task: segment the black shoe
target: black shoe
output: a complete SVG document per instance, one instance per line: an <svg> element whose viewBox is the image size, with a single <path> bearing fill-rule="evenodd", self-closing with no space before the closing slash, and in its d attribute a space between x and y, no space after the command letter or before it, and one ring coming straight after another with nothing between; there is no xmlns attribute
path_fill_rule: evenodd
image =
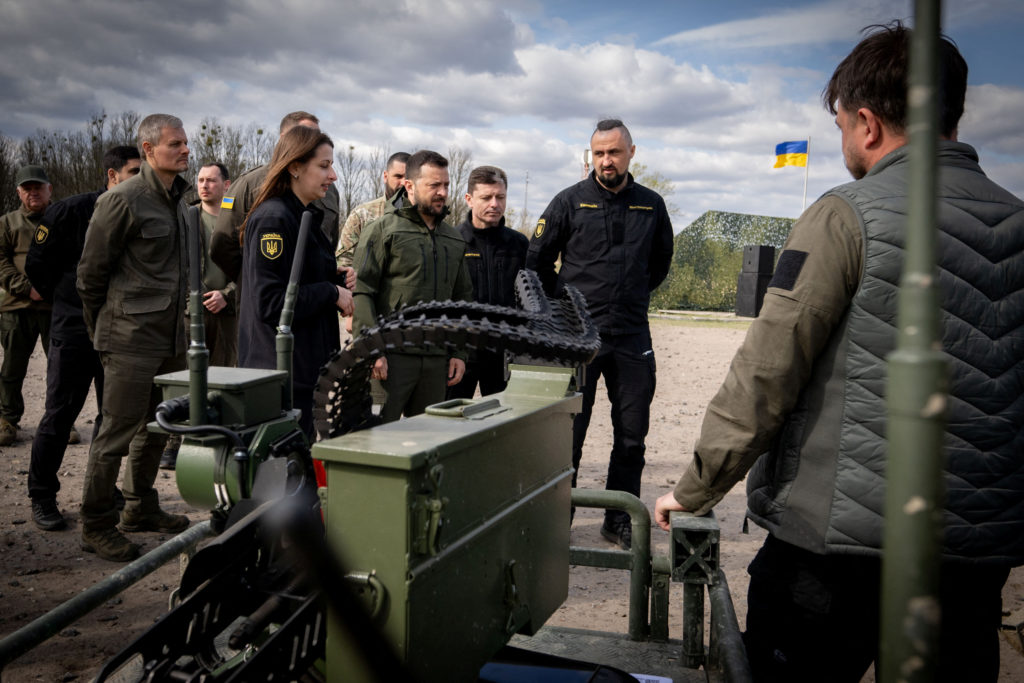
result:
<svg viewBox="0 0 1024 683"><path fill-rule="evenodd" d="M66 522L58 508L54 499L32 500L32 510L33 520L37 527L45 531L53 531L62 529L66 527Z"/></svg>
<svg viewBox="0 0 1024 683"><path fill-rule="evenodd" d="M611 542L616 544L623 550L631 550L631 523L627 520L622 522L614 523L611 526L607 520L603 525L600 530L602 537Z"/></svg>
<svg viewBox="0 0 1024 683"><path fill-rule="evenodd" d="M176 466L176 461L178 453L178 443L173 448L169 445L163 452L160 459L159 468L163 470L175 470Z"/></svg>

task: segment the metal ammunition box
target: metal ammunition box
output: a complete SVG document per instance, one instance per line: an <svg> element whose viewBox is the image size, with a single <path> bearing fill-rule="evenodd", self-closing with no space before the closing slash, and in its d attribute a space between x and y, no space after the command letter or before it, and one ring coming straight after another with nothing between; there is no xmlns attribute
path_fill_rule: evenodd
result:
<svg viewBox="0 0 1024 683"><path fill-rule="evenodd" d="M208 373L208 386L211 402L218 406L220 417L218 424L230 427L250 426L278 418L281 411L281 393L286 372L258 369L219 367L210 367ZM155 377L155 383L162 387L164 400L189 394L190 372L184 370Z"/></svg>
<svg viewBox="0 0 1024 683"><path fill-rule="evenodd" d="M480 667L517 632L532 634L565 600L568 590L572 417L580 409L580 396L566 393L572 372L566 368L514 367L507 391L475 401L458 400L432 406L427 414L315 444L312 456L324 461L327 473L326 516L328 540L354 576L373 576L377 590L368 590L378 626L413 673L425 681L475 680ZM341 627L332 619L327 632L327 680L361 680L366 676Z"/></svg>

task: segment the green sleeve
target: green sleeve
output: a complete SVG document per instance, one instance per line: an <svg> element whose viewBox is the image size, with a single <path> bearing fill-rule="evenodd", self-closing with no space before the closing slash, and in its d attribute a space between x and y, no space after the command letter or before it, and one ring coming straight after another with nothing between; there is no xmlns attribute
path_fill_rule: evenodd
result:
<svg viewBox="0 0 1024 683"><path fill-rule="evenodd" d="M808 380L818 355L843 317L859 285L863 260L863 238L860 223L850 206L840 198L827 197L811 206L794 225L783 251L803 252L801 268L792 283L782 282L777 274L769 287L762 308L733 359L725 381L707 408L691 464L675 486L674 497L684 508L699 515L708 512L747 472L755 461L769 447Z"/></svg>
<svg viewBox="0 0 1024 683"><path fill-rule="evenodd" d="M83 304L84 319L90 338L94 335L96 319L100 310L106 301L110 280L119 261L133 226L133 219L130 209L120 196L112 193L105 193L98 200L87 230L82 254L77 271L77 289Z"/></svg>
<svg viewBox="0 0 1024 683"><path fill-rule="evenodd" d="M357 335L365 328L370 328L376 325L377 316L376 297L380 290L380 284L383 276L386 259L386 249L384 244L383 223L379 219L372 222L367 226L356 248L354 256L354 264L357 270L357 280L354 297L353 334Z"/></svg>
<svg viewBox="0 0 1024 683"><path fill-rule="evenodd" d="M0 217L0 288L14 296L24 298L28 297L31 289L31 285L26 275L16 267L15 258L17 240L11 221L12 216L17 216L18 210Z"/></svg>

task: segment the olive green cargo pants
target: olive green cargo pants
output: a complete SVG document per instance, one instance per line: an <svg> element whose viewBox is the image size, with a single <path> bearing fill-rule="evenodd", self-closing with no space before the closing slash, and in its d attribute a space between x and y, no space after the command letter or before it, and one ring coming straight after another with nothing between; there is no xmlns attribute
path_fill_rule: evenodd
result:
<svg viewBox="0 0 1024 683"><path fill-rule="evenodd" d="M115 526L119 518L115 504L114 491L122 459L128 456L122 484L126 511L133 510L143 515L159 509L158 495L154 487L160 459L167 438L165 434L147 432L146 424L154 418L155 409L161 399L161 393L153 384L154 376L186 368L184 355L169 357L150 357L131 354L100 352L104 373L102 422L98 433L90 448L82 498L81 513L83 531L98 531Z"/></svg>
<svg viewBox="0 0 1024 683"><path fill-rule="evenodd" d="M41 338L44 354L48 352L51 310L20 309L0 313L0 344L3 350L3 361L0 367L0 417L17 426L24 412L22 389L31 356L37 341Z"/></svg>

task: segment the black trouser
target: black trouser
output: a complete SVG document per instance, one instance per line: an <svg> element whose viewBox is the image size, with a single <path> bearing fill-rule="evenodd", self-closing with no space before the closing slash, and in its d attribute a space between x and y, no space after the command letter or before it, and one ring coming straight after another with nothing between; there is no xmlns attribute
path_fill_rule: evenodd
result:
<svg viewBox="0 0 1024 683"><path fill-rule="evenodd" d="M817 555L769 536L749 567L747 629L743 637L755 681L825 681L857 683L878 655L881 570L880 557L853 555ZM941 609L941 628L935 681L997 681L999 668L998 634L1001 618L1001 591L1010 567L946 562L942 563L939 594Z"/></svg>
<svg viewBox="0 0 1024 683"><path fill-rule="evenodd" d="M499 354L483 351L479 351L474 359L466 363L466 369L461 381L457 384L448 388L447 395L448 399L461 398L472 398L479 383L481 397L504 391L507 384L504 374L504 354Z"/></svg>
<svg viewBox="0 0 1024 683"><path fill-rule="evenodd" d="M103 381L103 371L98 354L86 340L84 344L51 339L47 359L45 412L38 425L32 445L28 482L28 495L35 500L54 499L60 488L58 474L67 446L70 432L87 398L90 386L95 380L98 412L93 429L93 439L101 425Z"/></svg>
<svg viewBox="0 0 1024 683"><path fill-rule="evenodd" d="M585 369L582 410L573 421L573 466L575 470L572 483L575 488L584 443L596 396L596 384L603 374L611 406L611 417L613 429L613 442L608 468L606 489L626 491L640 497L642 471L645 464L645 440L649 426L650 405L656 389L656 366L649 331L628 335L602 335L602 344L597 356ZM606 524L613 525L628 520L628 513L609 509L605 514Z"/></svg>

